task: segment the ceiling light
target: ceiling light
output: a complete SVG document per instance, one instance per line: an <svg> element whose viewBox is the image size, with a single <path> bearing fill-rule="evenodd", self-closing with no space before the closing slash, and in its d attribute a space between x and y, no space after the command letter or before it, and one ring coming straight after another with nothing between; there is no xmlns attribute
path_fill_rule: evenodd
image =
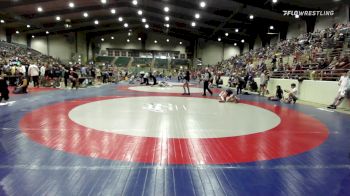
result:
<svg viewBox="0 0 350 196"><path fill-rule="evenodd" d="M38 12L42 12L43 10L43 8L42 7L38 7L37 10Z"/></svg>
<svg viewBox="0 0 350 196"><path fill-rule="evenodd" d="M101 38L102 43L104 40L104 38Z"/></svg>
<svg viewBox="0 0 350 196"><path fill-rule="evenodd" d="M33 36L32 34L32 38L35 38L34 34Z"/></svg>
<svg viewBox="0 0 350 196"><path fill-rule="evenodd" d="M218 41L221 42L221 38L219 36Z"/></svg>
<svg viewBox="0 0 350 196"><path fill-rule="evenodd" d="M112 9L110 10L112 14L115 14L116 12L116 10L114 9Z"/></svg>
<svg viewBox="0 0 350 196"><path fill-rule="evenodd" d="M166 27L169 28L170 26L171 25L167 23L163 25Z"/></svg>
<svg viewBox="0 0 350 196"><path fill-rule="evenodd" d="M236 27L235 32L238 33L239 31L238 27L237 29Z"/></svg>
<svg viewBox="0 0 350 196"><path fill-rule="evenodd" d="M269 29L272 30L274 29L274 26L270 26Z"/></svg>
<svg viewBox="0 0 350 196"><path fill-rule="evenodd" d="M103 4L106 4L107 2L107 0L101 0L102 5Z"/></svg>
<svg viewBox="0 0 350 196"><path fill-rule="evenodd" d="M96 19L94 22L95 25L98 25L99 23L98 19L97 21Z"/></svg>
<svg viewBox="0 0 350 196"><path fill-rule="evenodd" d="M139 37L138 40L141 41L141 37Z"/></svg>
<svg viewBox="0 0 350 196"><path fill-rule="evenodd" d="M4 23L6 22L2 19L1 18L0 23Z"/></svg>
<svg viewBox="0 0 350 196"><path fill-rule="evenodd" d="M138 4L137 0L133 0L132 3L133 5L137 5Z"/></svg>
<svg viewBox="0 0 350 196"><path fill-rule="evenodd" d="M46 34L49 34L49 31L46 31Z"/></svg>
<svg viewBox="0 0 350 196"><path fill-rule="evenodd" d="M120 16L118 19L119 22L122 22L123 20L122 16L121 18Z"/></svg>
<svg viewBox="0 0 350 196"><path fill-rule="evenodd" d="M182 45L182 42L179 42L180 45Z"/></svg>
<svg viewBox="0 0 350 196"><path fill-rule="evenodd" d="M295 18L298 19L299 17L299 15L295 15Z"/></svg>
<svg viewBox="0 0 350 196"><path fill-rule="evenodd" d="M249 16L249 20L250 18L251 20L255 18L254 17L252 14Z"/></svg>
<svg viewBox="0 0 350 196"><path fill-rule="evenodd" d="M158 43L156 39L154 42L154 43Z"/></svg>
<svg viewBox="0 0 350 196"><path fill-rule="evenodd" d="M30 28L31 26L29 24L25 27Z"/></svg>
<svg viewBox="0 0 350 196"><path fill-rule="evenodd" d="M165 19L167 21L171 20L170 19L170 17L169 16L165 16L164 20Z"/></svg>
<svg viewBox="0 0 350 196"><path fill-rule="evenodd" d="M272 3L277 3L277 0L272 0Z"/></svg>
<svg viewBox="0 0 350 196"><path fill-rule="evenodd" d="M237 46L237 43L234 43L234 46Z"/></svg>
<svg viewBox="0 0 350 196"><path fill-rule="evenodd" d="M115 37L111 36L111 39L114 40L114 38Z"/></svg>
<svg viewBox="0 0 350 196"><path fill-rule="evenodd" d="M200 14L198 13L196 13L195 16L196 19L199 19L200 18Z"/></svg>
<svg viewBox="0 0 350 196"><path fill-rule="evenodd" d="M204 8L205 6L206 8L206 2L202 1L201 3L200 1L200 7Z"/></svg>
<svg viewBox="0 0 350 196"><path fill-rule="evenodd" d="M130 33L129 31L128 36L131 36L131 32Z"/></svg>
<svg viewBox="0 0 350 196"><path fill-rule="evenodd" d="M60 21L61 19L61 17L60 16L56 16L56 21Z"/></svg>
<svg viewBox="0 0 350 196"><path fill-rule="evenodd" d="M246 41L243 39L240 41L243 43Z"/></svg>
<svg viewBox="0 0 350 196"><path fill-rule="evenodd" d="M124 23L124 27L127 28L128 27L128 23Z"/></svg>
<svg viewBox="0 0 350 196"><path fill-rule="evenodd" d="M143 14L142 10L138 10L137 14L138 12L138 15L142 15Z"/></svg>
<svg viewBox="0 0 350 196"><path fill-rule="evenodd" d="M145 24L145 28L148 29L149 27L149 25L147 24Z"/></svg>
<svg viewBox="0 0 350 196"><path fill-rule="evenodd" d="M195 21L194 23L193 21L191 24L192 27L195 27L196 25Z"/></svg>
<svg viewBox="0 0 350 196"><path fill-rule="evenodd" d="M169 42L171 40L167 39L166 38L166 42Z"/></svg>
<svg viewBox="0 0 350 196"><path fill-rule="evenodd" d="M86 12L84 12L83 15L85 18L89 17L89 14Z"/></svg>
<svg viewBox="0 0 350 196"><path fill-rule="evenodd" d="M164 11L167 12L169 12L169 7L164 7Z"/></svg>
<svg viewBox="0 0 350 196"><path fill-rule="evenodd" d="M141 22L142 21L144 23L147 21L146 18L142 18Z"/></svg>
<svg viewBox="0 0 350 196"><path fill-rule="evenodd" d="M71 8L74 8L75 6L76 5L72 2L71 2L67 5Z"/></svg>
<svg viewBox="0 0 350 196"><path fill-rule="evenodd" d="M226 38L229 34L230 33L225 33Z"/></svg>
<svg viewBox="0 0 350 196"><path fill-rule="evenodd" d="M16 34L19 34L19 31L17 29Z"/></svg>
<svg viewBox="0 0 350 196"><path fill-rule="evenodd" d="M128 40L127 38L127 42L130 42L129 38Z"/></svg>

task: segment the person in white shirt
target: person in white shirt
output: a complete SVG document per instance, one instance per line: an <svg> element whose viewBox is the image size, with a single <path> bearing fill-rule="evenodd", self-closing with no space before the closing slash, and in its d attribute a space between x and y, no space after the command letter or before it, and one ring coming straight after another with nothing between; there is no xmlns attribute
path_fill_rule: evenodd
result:
<svg viewBox="0 0 350 196"><path fill-rule="evenodd" d="M289 90L284 90L287 94L288 92L288 95L286 99L285 98L285 103L291 103L295 104L298 99L298 90L295 83L293 83L291 84L291 88L290 92Z"/></svg>
<svg viewBox="0 0 350 196"><path fill-rule="evenodd" d="M46 65L42 65L40 68L40 83L43 87L44 79L45 79Z"/></svg>
<svg viewBox="0 0 350 196"><path fill-rule="evenodd" d="M342 75L340 79L338 85L339 85L339 89L335 99L333 103L326 108L332 109L336 109L342 102L345 97L346 94L349 89L350 91L350 71L349 71L345 74Z"/></svg>
<svg viewBox="0 0 350 196"><path fill-rule="evenodd" d="M268 79L268 78L264 71L263 71L260 76L260 88L259 95L260 95L264 96L265 95Z"/></svg>
<svg viewBox="0 0 350 196"><path fill-rule="evenodd" d="M205 73L203 77L204 85L203 89L204 93L203 91L203 96L206 96L206 91L208 91L212 96L213 94L213 93L209 88L209 82L211 81L212 77L211 73L209 71L207 67Z"/></svg>
<svg viewBox="0 0 350 196"><path fill-rule="evenodd" d="M34 85L34 87L39 87L39 73L40 71L37 65L32 63L32 65L31 63L28 69L28 75L32 78Z"/></svg>

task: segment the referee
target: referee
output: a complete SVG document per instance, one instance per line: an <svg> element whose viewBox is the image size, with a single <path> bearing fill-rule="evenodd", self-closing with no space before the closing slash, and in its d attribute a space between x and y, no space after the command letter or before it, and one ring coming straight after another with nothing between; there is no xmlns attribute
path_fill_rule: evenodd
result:
<svg viewBox="0 0 350 196"><path fill-rule="evenodd" d="M206 96L206 90L208 90L208 91L212 96L213 94L212 92L209 88L209 82L211 79L211 75L207 67L206 69L203 80L204 80L204 89L203 89L204 91L203 96Z"/></svg>

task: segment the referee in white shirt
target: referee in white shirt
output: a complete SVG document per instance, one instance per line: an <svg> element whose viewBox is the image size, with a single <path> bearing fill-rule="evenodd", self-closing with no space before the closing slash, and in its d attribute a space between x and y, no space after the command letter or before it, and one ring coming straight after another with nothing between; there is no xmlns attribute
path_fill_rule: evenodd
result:
<svg viewBox="0 0 350 196"><path fill-rule="evenodd" d="M209 82L211 79L211 75L207 67L206 69L203 80L204 80L204 89L203 96L206 96L206 90L208 90L208 91L212 96L213 94L212 92L209 88Z"/></svg>

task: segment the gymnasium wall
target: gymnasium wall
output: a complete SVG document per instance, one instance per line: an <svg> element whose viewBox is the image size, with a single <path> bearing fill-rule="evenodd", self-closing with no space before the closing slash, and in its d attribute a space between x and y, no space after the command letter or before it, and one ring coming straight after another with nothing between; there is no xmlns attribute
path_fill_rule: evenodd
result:
<svg viewBox="0 0 350 196"><path fill-rule="evenodd" d="M255 40L253 50L254 48L254 50L262 47L262 42L260 36L258 35Z"/></svg>
<svg viewBox="0 0 350 196"><path fill-rule="evenodd" d="M0 28L0 41L6 41L6 33L4 29Z"/></svg>
<svg viewBox="0 0 350 196"><path fill-rule="evenodd" d="M348 23L349 21L349 5L344 5L346 4L328 10L334 10L334 13L336 13L332 16L321 16L317 17L315 27L315 31L318 30L322 30L329 27L336 23Z"/></svg>
<svg viewBox="0 0 350 196"><path fill-rule="evenodd" d="M210 40L198 39L197 56L197 58L201 58L204 65L212 65L216 64L221 61L240 54L240 51L238 46L234 46L233 44L225 44L222 42L214 41Z"/></svg>
<svg viewBox="0 0 350 196"><path fill-rule="evenodd" d="M303 20L299 20L293 23L289 24L287 34L287 39L290 39L298 37L301 34L303 34L307 32L307 31L306 27L307 29L306 22Z"/></svg>
<svg viewBox="0 0 350 196"><path fill-rule="evenodd" d="M25 34L12 34L12 42L15 43L21 44L26 46L27 45L26 36Z"/></svg>

